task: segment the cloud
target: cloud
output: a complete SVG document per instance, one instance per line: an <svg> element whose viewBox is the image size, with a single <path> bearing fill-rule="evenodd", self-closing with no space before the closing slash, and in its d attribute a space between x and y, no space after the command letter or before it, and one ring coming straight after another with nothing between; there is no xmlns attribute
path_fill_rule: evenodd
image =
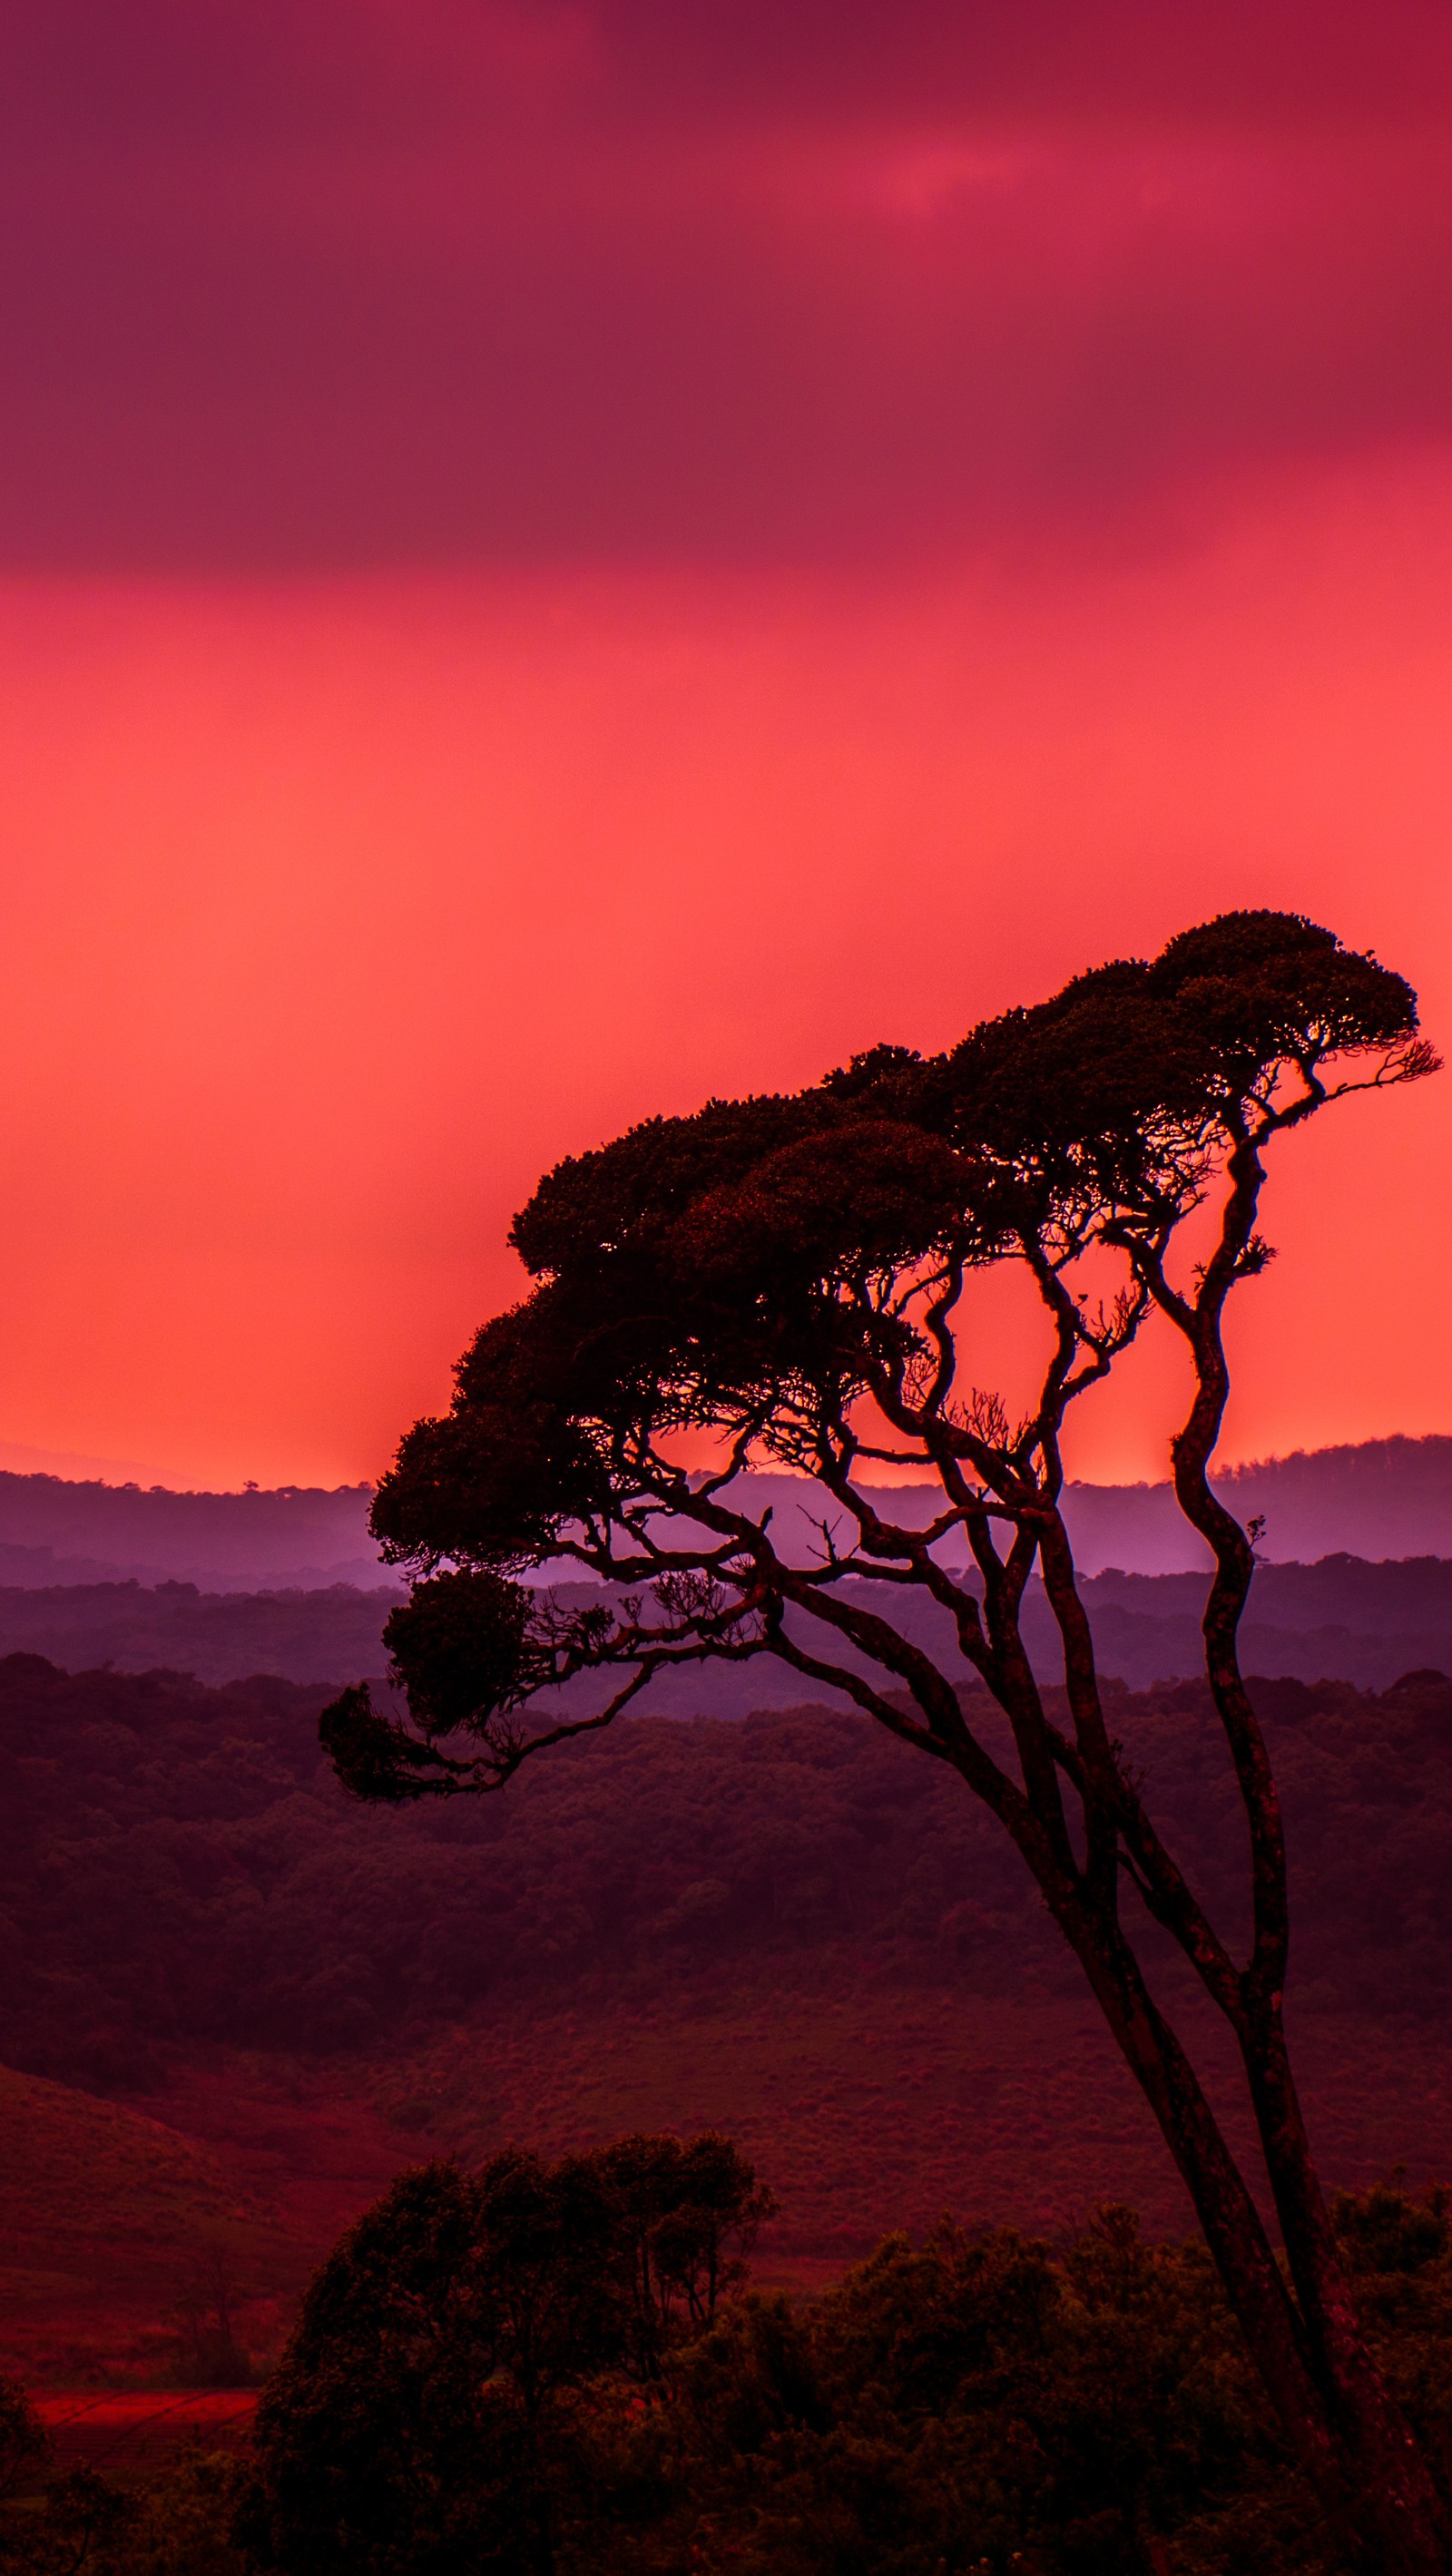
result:
<svg viewBox="0 0 1452 2576"><path fill-rule="evenodd" d="M783 119L811 126L899 117L1263 123L1300 132L1317 121L1420 120L1446 105L1452 85L1452 27L1440 0L1393 0L1375 13L1323 7L1322 0L1221 0L1214 10L1171 9L1154 0L978 0L956 11L932 0L722 0L446 0L212 0L200 11L187 0L52 0L43 11L9 0L0 22L6 74L0 108L12 128L92 138L350 133L375 139L403 124L438 134L545 101L571 100L605 122L695 128Z"/></svg>
<svg viewBox="0 0 1452 2576"><path fill-rule="evenodd" d="M184 6L62 4L11 29L0 212L11 247L0 298L7 363L0 398L0 563L31 570L235 573L574 563L876 563L1039 547L1144 548L1197 526L1230 487L1380 450L1442 444L1452 430L1452 46L1445 11L1403 4L1370 20L1285 5L1194 13L1057 5L767 7L602 0L595 6Z"/></svg>

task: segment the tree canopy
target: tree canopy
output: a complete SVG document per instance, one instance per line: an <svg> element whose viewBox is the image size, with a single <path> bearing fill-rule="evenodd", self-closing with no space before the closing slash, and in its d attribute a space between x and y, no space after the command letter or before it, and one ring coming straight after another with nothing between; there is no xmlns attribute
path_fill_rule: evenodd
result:
<svg viewBox="0 0 1452 2576"><path fill-rule="evenodd" d="M818 1680L836 1679L803 1644L813 1622L872 1650L883 1643L837 1615L834 1595L852 1574L921 1584L948 1601L991 1688L1004 1665L1005 1639L944 1576L932 1550L959 1526L996 1565L1005 1538L1018 1590L1062 1483L1059 1437L1068 1405L1105 1375L1157 1305L1190 1322L1165 1266L1172 1240L1228 1169L1348 1090L1409 1080L1432 1066L1406 982L1298 916L1251 911L1181 934L1152 962L1118 961L1077 977L1050 1001L985 1022L940 1057L880 1045L798 1094L711 1101L694 1116L652 1119L546 1175L510 1235L537 1284L523 1304L486 1324L460 1362L451 1412L415 1425L379 1490L372 1517L386 1557L419 1579L386 1638L416 1729L398 1729L351 1694L330 1719L327 1737L342 1775L366 1795L400 1796L506 1778L530 1745L515 1713L581 1669L621 1669L630 1695L667 1661L775 1652ZM1048 1314L1055 1346L1036 1407L1011 1422L981 1353L962 1349L955 1321L972 1274L1003 1261L1026 1267ZM768 1533L732 1507L732 1482L752 1460L808 1473L855 1514L856 1545L784 1586ZM520 1578L563 1556L651 1594L648 1605L575 1607L567 1616ZM928 1531L896 1531L861 1482L884 1467L940 1476L945 1508ZM1235 1279L1263 1265L1269 1249L1249 1228L1227 1255ZM894 1679L916 1695L923 1677L889 1658ZM691 1469L704 1437L717 1451L710 1473ZM443 1740L464 1737L462 1771Z"/></svg>

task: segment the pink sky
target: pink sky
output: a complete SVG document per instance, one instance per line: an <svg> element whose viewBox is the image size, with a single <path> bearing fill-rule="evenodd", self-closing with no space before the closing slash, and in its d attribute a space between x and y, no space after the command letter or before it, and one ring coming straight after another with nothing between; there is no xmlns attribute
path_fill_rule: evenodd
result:
<svg viewBox="0 0 1452 2576"><path fill-rule="evenodd" d="M652 1110L802 1080L880 1035L939 1046L974 1018L1232 902L1303 907L1412 976L1434 1037L1452 1034L1446 854L1452 817L1452 36L1445 12L1043 7L881 9L336 7L59 4L5 35L6 382L0 397L0 738L4 754L0 1032L7 1120L0 1434L41 1450L142 1460L187 1481L344 1480L376 1471L481 1315L518 1292L503 1229L541 1167ZM1244 1298L1232 1454L1452 1424L1452 1353L1444 1327L1450 1082L1347 1113L1289 1152L1270 1215L1283 1257ZM1170 1386L1148 1350L1128 1400L1085 1423L1084 1472L1160 1473Z"/></svg>

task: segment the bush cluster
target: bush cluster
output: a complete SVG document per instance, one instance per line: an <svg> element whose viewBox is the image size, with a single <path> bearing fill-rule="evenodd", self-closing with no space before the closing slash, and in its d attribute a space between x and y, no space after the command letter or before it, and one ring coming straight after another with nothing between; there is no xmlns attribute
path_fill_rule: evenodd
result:
<svg viewBox="0 0 1452 2576"><path fill-rule="evenodd" d="M1109 2206L1057 2248L1009 2229L971 2236L946 2219L923 2243L894 2235L822 2297L796 2305L743 2284L739 2251L766 2199L728 2140L635 2139L552 2167L513 2153L472 2175L437 2165L405 2174L324 2263L260 2408L251 2456L237 2463L193 2451L144 2494L124 2495L82 2472L39 2496L42 2438L17 2390L0 2403L0 2464L34 2509L0 2511L0 2564L22 2576L59 2576L83 2559L96 2576L738 2576L1345 2576L1320 2501L1289 2469L1202 2245L1149 2245L1130 2210ZM1452 2244L1446 2193L1412 2196L1396 2180L1335 2207L1368 2338L1444 2487L1452 2487Z"/></svg>

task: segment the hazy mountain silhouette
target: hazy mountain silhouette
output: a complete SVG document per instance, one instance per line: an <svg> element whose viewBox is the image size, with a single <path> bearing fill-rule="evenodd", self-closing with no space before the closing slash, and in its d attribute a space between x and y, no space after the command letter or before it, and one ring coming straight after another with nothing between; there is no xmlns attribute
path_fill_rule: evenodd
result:
<svg viewBox="0 0 1452 2576"><path fill-rule="evenodd" d="M0 1581L30 1588L132 1579L147 1584L179 1579L216 1592L388 1582L366 1526L372 1487L285 1488L228 1493L188 1492L0 1471ZM1265 1515L1262 1555L1271 1561L1311 1563L1338 1552L1369 1560L1452 1555L1452 1437L1392 1438L1304 1452L1231 1470L1218 1483L1240 1516ZM1168 1483L1108 1486L1080 1483L1070 1488L1068 1515L1083 1570L1091 1576L1112 1567L1143 1575L1191 1571L1206 1561L1199 1542L1181 1518ZM777 1534L795 1554L819 1543L812 1523L821 1499L803 1479L761 1475L746 1480L755 1506L772 1509ZM905 1519L922 1521L933 1509L930 1488L895 1488L891 1508Z"/></svg>
<svg viewBox="0 0 1452 2576"><path fill-rule="evenodd" d="M0 1582L36 1586L127 1580L195 1582L204 1589L222 1591L388 1581L367 1528L372 1487L252 1489L237 1493L181 1492L166 1488L69 1481L52 1475L0 1473Z"/></svg>
<svg viewBox="0 0 1452 2576"><path fill-rule="evenodd" d="M1245 1465L1213 1480L1241 1520L1264 1516L1260 1553L1268 1562L1308 1564L1339 1552L1374 1562L1410 1557L1452 1557L1452 1437L1429 1435L1343 1445ZM1112 1568L1149 1575L1195 1571L1210 1564L1209 1552L1186 1523L1168 1482L1116 1486L1076 1483L1069 1487L1065 1512L1079 1565L1090 1576ZM803 1479L757 1476L742 1481L772 1507L778 1540L795 1524L794 1553L821 1544L814 1525L823 1513L823 1497ZM940 1508L937 1488L895 1487L890 1510L906 1525L922 1525Z"/></svg>
<svg viewBox="0 0 1452 2576"><path fill-rule="evenodd" d="M1398 1437L1336 1446L1239 1466L1212 1481L1242 1522L1261 1514L1266 1522L1259 1553L1270 1562L1308 1564L1337 1553L1372 1561L1452 1555L1452 1437ZM1098 1572L1111 1565L1152 1574L1208 1562L1182 1521L1169 1486L1081 1487L1072 1488L1075 1545L1087 1572Z"/></svg>

